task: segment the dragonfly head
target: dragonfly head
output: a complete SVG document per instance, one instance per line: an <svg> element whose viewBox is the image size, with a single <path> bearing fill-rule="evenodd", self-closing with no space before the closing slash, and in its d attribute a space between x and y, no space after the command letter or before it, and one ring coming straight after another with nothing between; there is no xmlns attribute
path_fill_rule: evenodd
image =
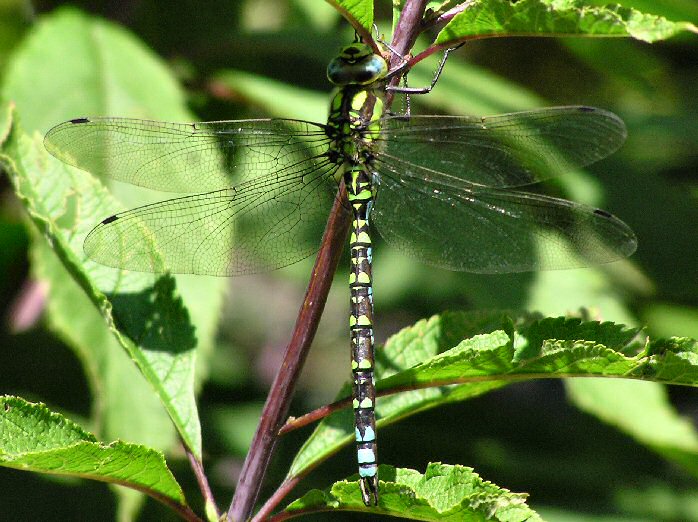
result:
<svg viewBox="0 0 698 522"><path fill-rule="evenodd" d="M379 55L374 53L372 49L369 45L361 43L353 43L342 48L338 56L331 60L327 69L327 74L328 78L333 84L338 86L355 85L368 85L385 77L388 71L388 66L385 60Z"/></svg>

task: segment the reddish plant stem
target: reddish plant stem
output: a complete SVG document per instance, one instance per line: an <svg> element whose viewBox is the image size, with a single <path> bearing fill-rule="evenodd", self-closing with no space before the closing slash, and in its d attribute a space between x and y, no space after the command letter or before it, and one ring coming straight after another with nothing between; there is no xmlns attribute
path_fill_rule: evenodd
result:
<svg viewBox="0 0 698 522"><path fill-rule="evenodd" d="M239 482L228 512L228 519L236 522L247 520L252 512L277 440L278 432L287 417L292 395L320 319L338 262L341 256L349 227L349 215L342 203L346 200L346 191L342 183L327 224L320 249L315 262L306 294L298 316L291 340L284 355L282 365L273 382L262 413L261 419L242 469Z"/></svg>
<svg viewBox="0 0 698 522"><path fill-rule="evenodd" d="M431 45L418 54L410 58L407 62L407 69L411 69L415 65L426 58L439 51L447 47L436 45Z"/></svg>
<svg viewBox="0 0 698 522"><path fill-rule="evenodd" d="M464 11L473 5L476 2L473 0L468 0L452 8L433 20L428 24L428 27L437 27L445 25L449 22L458 14Z"/></svg>
<svg viewBox="0 0 698 522"><path fill-rule="evenodd" d="M475 0L469 0L466 2L464 2L449 10L434 20L433 24L429 24L430 28L432 25L437 26L445 25L452 20L457 14L461 13L470 7L475 4Z"/></svg>
<svg viewBox="0 0 698 522"><path fill-rule="evenodd" d="M270 518L277 505L282 501L285 496L289 494L311 469L308 469L307 472L293 477L284 481L262 507L254 517L251 522L261 522Z"/></svg>
<svg viewBox="0 0 698 522"><path fill-rule="evenodd" d="M478 376L455 377L450 379L429 381L403 385L376 391L376 396L380 397L431 388L468 384L501 381L508 383L513 382L536 379L598 377L598 375L593 375L577 373L560 373L553 376L543 373L527 373L523 374ZM280 430L280 434L286 434L309 425L326 417L350 405L351 401L349 397L321 407L288 421Z"/></svg>
<svg viewBox="0 0 698 522"><path fill-rule="evenodd" d="M392 69L401 63L402 59L413 46L420 31L427 0L407 0L404 6L394 32L391 46L399 55L392 54L390 61L390 68Z"/></svg>
<svg viewBox="0 0 698 522"><path fill-rule="evenodd" d="M289 419L279 431L279 435L283 435L300 428L306 426L348 406L351 404L351 397L346 398L313 410L299 417Z"/></svg>
<svg viewBox="0 0 698 522"><path fill-rule="evenodd" d="M155 492L146 488L136 488L135 489L148 495L167 506L180 516L184 520L188 522L203 522L203 520L196 515L188 505L183 505L175 501L170 497Z"/></svg>
<svg viewBox="0 0 698 522"><path fill-rule="evenodd" d="M187 447L185 450L191 467L194 472L198 485L207 505L211 507L215 512L217 518L220 518L220 512L216 503L208 482L207 477L204 471L203 464Z"/></svg>
<svg viewBox="0 0 698 522"><path fill-rule="evenodd" d="M404 64L404 58L412 47L417 37L421 30L421 25L427 0L406 0L406 1L395 29L391 46L395 53L392 53L389 63L389 69L392 70ZM386 93L385 107L389 108L392 103L394 94L391 90ZM388 85L394 87L399 83L402 73L394 76L389 80ZM407 67L401 67L406 72L410 69Z"/></svg>

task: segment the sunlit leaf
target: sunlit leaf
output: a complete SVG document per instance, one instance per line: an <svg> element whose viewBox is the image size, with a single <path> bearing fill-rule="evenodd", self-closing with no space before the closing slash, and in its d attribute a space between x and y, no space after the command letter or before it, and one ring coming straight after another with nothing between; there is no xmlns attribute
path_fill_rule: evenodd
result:
<svg viewBox="0 0 698 522"><path fill-rule="evenodd" d="M546 36L629 37L648 42L666 39L684 31L698 32L697 27L688 22L673 22L659 16L643 13L637 10L615 5L603 7L588 6L577 0L522 0L514 3L500 0L479 0L458 14L446 25L437 38L436 43L445 46L455 45L459 42L475 38L511 36Z"/></svg>
<svg viewBox="0 0 698 522"><path fill-rule="evenodd" d="M414 390L379 398L376 408L379 427L393 423L407 416L442 405L468 399L514 382L529 378L596 377L628 378L694 386L698 385L698 342L688 339L669 344L663 343L654 353L648 353L644 344L636 339L639 330L612 323L586 322L566 318L534 320L530 318L510 319L503 314L447 313L416 324L392 337L377 354L377 390ZM294 462L289 475L295 475L325 459L340 447L353 442L352 413L347 407L325 419L308 440Z"/></svg>
<svg viewBox="0 0 698 522"><path fill-rule="evenodd" d="M539 516L526 505L526 495L510 492L480 478L471 468L431 462L423 474L411 469L398 469L388 466L379 466L380 494L378 507L366 507L362 501L358 481L338 481L325 491L313 490L288 506L284 511L290 514L310 513L316 511L347 511L368 514L384 515L422 521L479 521L483 520L517 522L541 520Z"/></svg>
<svg viewBox="0 0 698 522"><path fill-rule="evenodd" d="M182 490L167 467L162 454L143 446L118 441L108 444L99 443L94 436L59 414L52 412L42 404L33 404L16 397L0 396L0 465L17 469L57 475L80 477L126 486L143 492L171 506L187 506Z"/></svg>
<svg viewBox="0 0 698 522"><path fill-rule="evenodd" d="M347 21L354 27L361 27L369 32L372 31L373 21L373 0L325 0L329 3L342 14Z"/></svg>

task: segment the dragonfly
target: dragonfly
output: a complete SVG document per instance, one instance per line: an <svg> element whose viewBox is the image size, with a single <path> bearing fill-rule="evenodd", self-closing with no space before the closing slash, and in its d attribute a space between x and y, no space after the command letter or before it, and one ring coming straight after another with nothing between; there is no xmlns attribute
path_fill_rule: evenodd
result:
<svg viewBox="0 0 698 522"><path fill-rule="evenodd" d="M357 42L344 47L328 66L328 79L337 87L326 124L281 118L189 123L172 123L115 117L77 118L55 126L44 138L47 151L67 164L123 182L155 190L178 193L177 197L122 212L103 219L86 237L83 249L89 258L104 265L133 271L232 276L268 271L292 264L318 251L319 237L307 231L323 224L343 182L346 187L345 208L352 213L349 286L352 387L357 456L362 499L367 506L378 504L378 485L375 402L371 223L390 245L427 264L452 270L480 273L504 273L586 266L616 261L634 253L637 238L625 223L604 210L522 189L563 172L599 161L618 149L627 135L623 122L611 112L584 106L553 107L488 117L383 114L388 62L367 44Z"/></svg>

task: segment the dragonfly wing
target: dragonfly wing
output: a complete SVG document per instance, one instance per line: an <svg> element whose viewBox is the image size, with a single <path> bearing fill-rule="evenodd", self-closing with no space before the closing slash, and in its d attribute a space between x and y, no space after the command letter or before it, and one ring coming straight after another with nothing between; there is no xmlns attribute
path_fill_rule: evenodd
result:
<svg viewBox="0 0 698 522"><path fill-rule="evenodd" d="M310 167L302 162L297 168L269 174L225 189L167 200L120 213L106 219L89 233L84 244L84 250L91 259L105 265L135 271L184 273L225 276L263 272L286 266L307 257L317 250L322 227L327 218L337 187L331 176L337 165L327 162Z"/></svg>
<svg viewBox="0 0 698 522"><path fill-rule="evenodd" d="M50 153L64 162L95 174L159 191L188 193L222 189L269 172L275 172L306 157L320 156L327 151L327 139L323 126L297 120L273 119L206 122L196 123L173 123L135 119L106 117L108 118L81 118L62 123L50 130L45 137L45 146Z"/></svg>
<svg viewBox="0 0 698 522"><path fill-rule="evenodd" d="M631 255L636 246L636 239L630 228L617 218L601 210L564 200L530 193L492 189L473 191L435 184L427 185L401 181L395 173L382 171L378 178L378 187L372 218L381 235L396 248L429 264L452 270L480 273L504 273L581 267L610 262Z"/></svg>
<svg viewBox="0 0 698 522"><path fill-rule="evenodd" d="M562 173L571 169L593 163L613 153L625 140L626 130L622 120L612 113L591 107L572 106L550 108L481 118L450 116L417 116L409 118L389 117L382 121L381 141L382 145L376 153L378 160L392 165L405 177L437 181L442 184L461 188L465 182L474 186L502 188L525 186Z"/></svg>

